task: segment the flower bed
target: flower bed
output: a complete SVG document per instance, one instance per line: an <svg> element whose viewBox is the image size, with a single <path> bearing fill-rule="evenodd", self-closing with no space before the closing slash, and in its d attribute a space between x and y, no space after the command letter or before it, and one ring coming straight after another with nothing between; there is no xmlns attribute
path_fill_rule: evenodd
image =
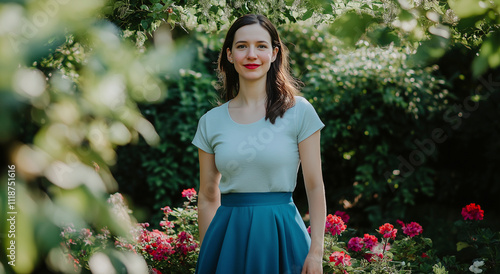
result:
<svg viewBox="0 0 500 274"><path fill-rule="evenodd" d="M397 220L397 227L390 223L382 224L374 234L367 234L356 236L356 231L351 229L346 232L350 216L341 210L328 215L325 224L325 250L323 264L325 273L446 273L464 272L479 273L497 272L500 268L500 233L481 226L485 211L475 204L468 204L462 210L463 219L454 223L461 233L460 240L457 244L457 252L467 252L476 256L472 261L460 261L454 256L437 257L432 248L432 240L423 236L424 229L416 222L405 222ZM135 223L130 232L130 237L118 237L111 235L107 228L96 229L84 228L77 229L72 225L65 226L61 233L69 259L74 265L76 271L82 268L89 269L89 261L94 254L110 249L133 252L142 256L148 265L150 273L194 273L199 250L196 201L197 195L195 189L187 189L181 193L186 199L182 207L173 209L167 206L161 209L165 215L160 224L161 229L150 229L149 223ZM111 196L109 201L116 212L130 212L119 193ZM129 216L123 216L127 221L134 223Z"/></svg>

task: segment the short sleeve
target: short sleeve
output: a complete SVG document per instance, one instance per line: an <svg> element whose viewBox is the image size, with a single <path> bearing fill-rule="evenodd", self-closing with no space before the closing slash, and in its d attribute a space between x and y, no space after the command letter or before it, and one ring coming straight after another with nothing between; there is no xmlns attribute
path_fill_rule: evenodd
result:
<svg viewBox="0 0 500 274"><path fill-rule="evenodd" d="M298 97L301 98L297 100L296 104L298 104L297 115L298 113L297 122L297 140L299 144L301 142L310 136L317 131L322 129L324 126L313 106L304 98Z"/></svg>
<svg viewBox="0 0 500 274"><path fill-rule="evenodd" d="M200 119L198 123L198 127L194 138L192 142L192 144L193 144L202 150L208 153L212 154L214 153L212 145L211 145L208 137L207 126L207 121L206 114L200 118Z"/></svg>

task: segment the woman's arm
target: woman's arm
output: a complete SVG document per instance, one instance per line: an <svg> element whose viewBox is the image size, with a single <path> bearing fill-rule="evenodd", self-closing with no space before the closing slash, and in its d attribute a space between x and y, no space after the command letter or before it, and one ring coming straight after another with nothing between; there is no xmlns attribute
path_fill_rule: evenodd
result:
<svg viewBox="0 0 500 274"><path fill-rule="evenodd" d="M320 132L319 130L307 138L299 143L299 151L307 196L308 200L311 228L311 245L308 256L305 261L302 273L323 273L322 268L322 263L324 243L324 233L326 217L326 203L323 179L321 166L320 143Z"/></svg>
<svg viewBox="0 0 500 274"><path fill-rule="evenodd" d="M220 204L220 196L219 183L221 176L215 165L215 154L210 154L200 149L198 151L199 155L200 175L200 185L198 199L198 218L199 236L200 246L202 242L209 225L213 218Z"/></svg>

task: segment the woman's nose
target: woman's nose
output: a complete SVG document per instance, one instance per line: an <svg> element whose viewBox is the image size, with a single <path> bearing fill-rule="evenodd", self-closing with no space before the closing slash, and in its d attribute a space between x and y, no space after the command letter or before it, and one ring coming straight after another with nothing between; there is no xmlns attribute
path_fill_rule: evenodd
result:
<svg viewBox="0 0 500 274"><path fill-rule="evenodd" d="M247 58L252 59L256 58L256 54L255 49L253 46L250 46L248 51Z"/></svg>

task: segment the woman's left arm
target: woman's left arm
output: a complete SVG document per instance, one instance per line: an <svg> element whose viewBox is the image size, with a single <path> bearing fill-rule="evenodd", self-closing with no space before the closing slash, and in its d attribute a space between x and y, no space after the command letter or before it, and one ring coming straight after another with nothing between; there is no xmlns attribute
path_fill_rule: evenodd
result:
<svg viewBox="0 0 500 274"><path fill-rule="evenodd" d="M302 274L323 273L322 263L324 244L324 233L326 217L326 201L321 166L320 143L320 132L319 130L299 143L299 153L301 162L308 202L311 228L311 246L303 267Z"/></svg>

